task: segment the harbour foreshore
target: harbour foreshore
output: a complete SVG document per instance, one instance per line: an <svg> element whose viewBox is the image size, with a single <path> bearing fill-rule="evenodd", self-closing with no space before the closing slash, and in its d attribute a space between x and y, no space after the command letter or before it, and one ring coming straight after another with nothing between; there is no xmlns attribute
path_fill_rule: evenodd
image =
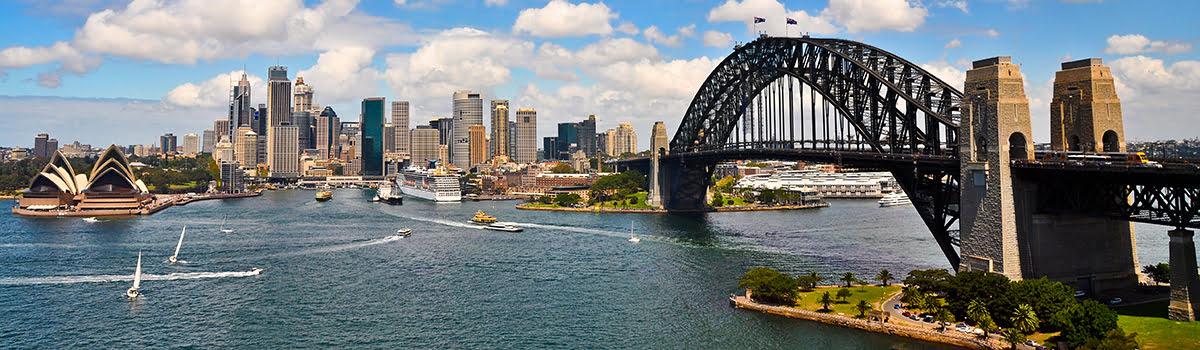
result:
<svg viewBox="0 0 1200 350"><path fill-rule="evenodd" d="M830 313L823 313L795 308L770 305L758 303L744 295L736 295L730 297L731 306L789 317L802 319L835 325L932 342L947 344L973 349L1001 350L1005 348L1000 344L993 343L987 340L968 335L949 332L941 332L915 327L891 323L858 319Z"/></svg>
<svg viewBox="0 0 1200 350"><path fill-rule="evenodd" d="M134 209L107 209L85 210L70 209L54 210L29 210L14 206L11 213L20 215L38 217L92 217L115 216L150 215L175 205L185 205L192 202L207 200L240 198L260 196L261 192L246 192L242 193L214 194L203 194L191 196L181 195L157 195L154 201L140 208Z"/></svg>

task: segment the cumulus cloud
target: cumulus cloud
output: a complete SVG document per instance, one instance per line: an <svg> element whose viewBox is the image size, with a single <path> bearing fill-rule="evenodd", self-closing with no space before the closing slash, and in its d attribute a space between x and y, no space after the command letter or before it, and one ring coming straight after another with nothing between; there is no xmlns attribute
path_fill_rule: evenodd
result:
<svg viewBox="0 0 1200 350"><path fill-rule="evenodd" d="M826 15L814 16L803 10L795 11L788 11L783 4L775 0L727 0L726 2L710 10L707 20L711 22L741 22L745 24L748 32L753 33L754 28L775 36L782 36L789 34L798 36L802 32L809 32L815 34L833 34L838 32L839 30ZM756 16L766 18L766 22L755 25L752 19ZM786 26L786 18L791 18L797 21L797 25Z"/></svg>
<svg viewBox="0 0 1200 350"><path fill-rule="evenodd" d="M609 21L617 18L617 14L613 12L603 3L586 3L572 4L564 0L551 0L545 7L525 9L520 12L512 29L516 33L525 33L539 37L552 37L550 38L593 35L608 35L614 30Z"/></svg>
<svg viewBox="0 0 1200 350"><path fill-rule="evenodd" d="M1176 54L1193 50L1193 45L1189 43L1179 42L1153 41L1143 35L1137 34L1130 34L1128 35L1113 35L1107 38L1107 47L1105 52L1107 54L1127 55L1149 53L1157 53Z"/></svg>
<svg viewBox="0 0 1200 350"><path fill-rule="evenodd" d="M47 97L22 97L0 96L0 105L6 106L0 112L0 122L6 126L0 129L0 140L26 140L35 132L48 130L64 144L75 140L95 146L143 144L153 142L147 135L160 135L167 132L179 134L213 128L213 120L223 115L223 108L181 108L169 105L157 100L77 98Z"/></svg>
<svg viewBox="0 0 1200 350"><path fill-rule="evenodd" d="M656 26L651 26L646 28L643 34L647 41L673 47L679 47L683 45L682 38L691 37L695 35L695 24L687 26L678 28L676 35L667 36Z"/></svg>
<svg viewBox="0 0 1200 350"><path fill-rule="evenodd" d="M921 64L920 67L929 72L943 81L960 90L963 90L966 75L965 71L943 60Z"/></svg>
<svg viewBox="0 0 1200 350"><path fill-rule="evenodd" d="M66 42L59 41L50 46L40 47L32 47L18 46L6 48L0 51L0 75L2 75L5 68L22 68L54 62L60 62L58 69L46 72L40 74L37 80L39 85L51 88L58 87L61 83L61 79L64 74L84 74L99 66L101 62L101 58L84 54Z"/></svg>
<svg viewBox="0 0 1200 350"><path fill-rule="evenodd" d="M703 41L705 46L721 48L730 48L732 41L732 35L725 33L711 30L705 32L703 36Z"/></svg>
<svg viewBox="0 0 1200 350"><path fill-rule="evenodd" d="M923 24L928 11L919 4L911 4L905 0L830 0L828 8L823 12L845 27L848 33L869 32L874 32L882 30L891 30L905 32L911 32Z"/></svg>
<svg viewBox="0 0 1200 350"><path fill-rule="evenodd" d="M296 73L296 77L304 77L306 84L313 86L314 90L320 89L320 94L314 93L314 99L318 99L326 103L351 102L365 97L378 95L380 88L379 81L382 74L370 66L375 55L375 50L367 47L345 47L321 53L318 59L317 64L310 68Z"/></svg>
<svg viewBox="0 0 1200 350"><path fill-rule="evenodd" d="M639 29L636 25L631 22L622 22L616 29L617 31L625 33L631 35L636 35L639 33Z"/></svg>
<svg viewBox="0 0 1200 350"><path fill-rule="evenodd" d="M231 86L239 81L244 71L238 70L220 74L203 82L195 83L190 82L182 84L168 91L163 100L167 105L182 107L215 107L228 106ZM264 96L265 90L264 79L248 73L247 78L251 85L251 96Z"/></svg>
<svg viewBox="0 0 1200 350"><path fill-rule="evenodd" d="M485 5L490 6L503 6L507 4L508 0L485 0Z"/></svg>
<svg viewBox="0 0 1200 350"><path fill-rule="evenodd" d="M1000 34L997 30L993 29L988 29L982 32L983 35L993 38L998 37Z"/></svg>
<svg viewBox="0 0 1200 350"><path fill-rule="evenodd" d="M1160 59L1139 55L1120 58L1109 63L1117 84L1118 95L1121 99L1125 121L1126 133L1130 138L1156 139L1196 137L1197 120L1188 113L1179 113L1179 111L1191 111L1200 109L1200 101L1194 97L1200 95L1200 61L1184 60L1168 64Z"/></svg>
<svg viewBox="0 0 1200 350"><path fill-rule="evenodd" d="M964 13L969 13L967 2L964 0L943 0L937 2L937 7L949 7L956 8L960 10Z"/></svg>
<svg viewBox="0 0 1200 350"><path fill-rule="evenodd" d="M962 42L959 39L955 38L950 41L946 44L944 46L945 50L946 49L958 48L962 46Z"/></svg>

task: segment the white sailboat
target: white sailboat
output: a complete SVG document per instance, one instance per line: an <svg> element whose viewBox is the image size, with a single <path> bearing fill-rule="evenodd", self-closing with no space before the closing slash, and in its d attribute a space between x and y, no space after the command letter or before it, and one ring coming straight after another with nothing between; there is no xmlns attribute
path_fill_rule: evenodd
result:
<svg viewBox="0 0 1200 350"><path fill-rule="evenodd" d="M173 264L178 262L178 255L180 251L184 236L186 232L186 225L184 227L179 240L175 251L173 255L168 259L168 263Z"/></svg>
<svg viewBox="0 0 1200 350"><path fill-rule="evenodd" d="M633 243L637 243L640 242L640 238L634 233L634 224L631 220L631 237L628 241Z"/></svg>
<svg viewBox="0 0 1200 350"><path fill-rule="evenodd" d="M227 215L226 215L223 220L221 231L221 232L226 233L232 233L234 230L230 227L227 224Z"/></svg>
<svg viewBox="0 0 1200 350"><path fill-rule="evenodd" d="M135 271L134 282L131 288L128 289L126 295L130 300L133 300L140 296L139 287L140 287L141 273L142 270L141 265L141 252L139 251L137 266Z"/></svg>

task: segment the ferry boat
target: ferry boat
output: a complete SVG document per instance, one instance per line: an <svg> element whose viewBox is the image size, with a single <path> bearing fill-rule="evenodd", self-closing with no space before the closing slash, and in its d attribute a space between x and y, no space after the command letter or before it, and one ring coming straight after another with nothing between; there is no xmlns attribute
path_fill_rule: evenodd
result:
<svg viewBox="0 0 1200 350"><path fill-rule="evenodd" d="M315 197L316 200L322 202L332 199L332 192L328 190L324 190L317 192L317 193Z"/></svg>
<svg viewBox="0 0 1200 350"><path fill-rule="evenodd" d="M469 221L472 223L484 225L497 223L497 219L494 217L486 214L481 211L477 211L477 212Z"/></svg>
<svg viewBox="0 0 1200 350"><path fill-rule="evenodd" d="M878 202L881 207L887 207L894 206L907 205L911 204L911 200L902 192L888 194L881 198Z"/></svg>
<svg viewBox="0 0 1200 350"><path fill-rule="evenodd" d="M493 223L483 227L486 229L491 230L509 232L522 232L523 230L522 228L512 225L496 223Z"/></svg>
<svg viewBox="0 0 1200 350"><path fill-rule="evenodd" d="M407 228L402 228L397 230L395 236L402 237L407 237L412 234L411 233L411 229Z"/></svg>
<svg viewBox="0 0 1200 350"><path fill-rule="evenodd" d="M410 167L400 174L398 178L398 185L404 195L437 202L450 202L461 201L462 196L457 175L436 167L425 169L417 167Z"/></svg>
<svg viewBox="0 0 1200 350"><path fill-rule="evenodd" d="M373 200L373 201L384 202L390 204L402 204L403 197L402 197L398 188L390 181L388 181L378 186L377 193Z"/></svg>

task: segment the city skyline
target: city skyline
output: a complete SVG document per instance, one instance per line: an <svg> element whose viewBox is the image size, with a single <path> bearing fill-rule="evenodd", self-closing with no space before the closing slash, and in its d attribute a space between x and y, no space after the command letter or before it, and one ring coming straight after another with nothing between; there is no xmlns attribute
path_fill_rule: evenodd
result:
<svg viewBox="0 0 1200 350"><path fill-rule="evenodd" d="M539 138L553 135L554 125L598 115L597 131L614 128L618 122L630 122L640 133L648 133L654 120L664 120L671 132L702 80L736 42L752 40L755 29L777 35L807 33L858 40L896 52L959 86L969 61L997 55L1012 55L1026 76L1036 143L1048 142L1051 82L1060 61L1096 56L1112 67L1124 105L1130 141L1195 137L1186 110L1200 108L1200 101L1185 98L1199 92L1198 78L1195 22L1181 16L1197 4L1139 4L1078 1L947 1L925 4L903 1L817 1L786 5L772 0L719 1L707 6L627 2L572 2L526 3L487 1L487 16L470 12L447 21L436 14L455 11L469 4L335 1L307 4L281 0L276 16L263 19L263 25L236 29L234 34L202 23L227 23L211 16L256 18L252 10L195 11L193 2L166 2L135 8L116 2L96 2L66 11L61 4L0 3L13 18L4 25L31 35L0 41L0 100L10 107L0 117L11 125L0 137L14 144L42 131L87 143L142 144L149 138L127 130L104 130L111 120L139 122L148 134L201 132L218 116L228 114L229 88L246 68L253 91L251 105L265 103L268 65L288 66L313 86L315 102L349 113L362 98L377 96L412 102L413 124L448 114L452 108L442 97L456 90L480 91L483 100L506 99L516 108L534 107L540 114ZM189 31L166 30L156 23L131 24L149 16L172 17L196 15ZM1076 30L1090 18L1119 18L1100 30ZM288 27L289 20L314 19L307 28ZM581 14L589 20L570 23L555 20ZM678 14L669 18L655 15L665 9ZM766 23L752 25L753 16L765 17ZM798 20L797 26L783 25L788 17ZM121 40L133 37L144 38L135 44Z"/></svg>

